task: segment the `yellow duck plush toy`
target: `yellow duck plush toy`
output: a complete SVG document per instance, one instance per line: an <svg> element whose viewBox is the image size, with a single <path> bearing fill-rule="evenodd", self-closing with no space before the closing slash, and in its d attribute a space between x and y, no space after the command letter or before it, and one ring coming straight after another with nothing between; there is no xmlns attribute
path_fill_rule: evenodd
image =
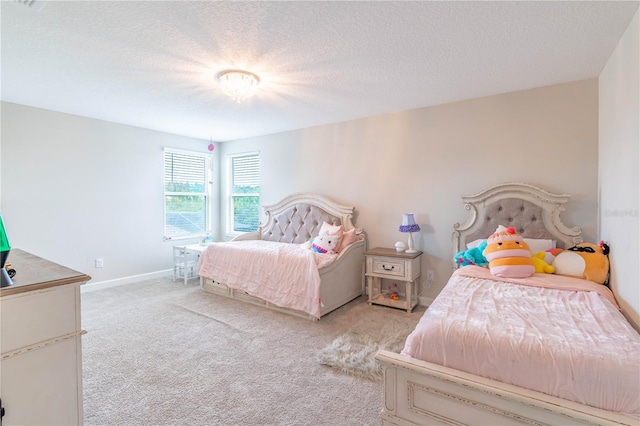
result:
<svg viewBox="0 0 640 426"><path fill-rule="evenodd" d="M517 234L514 228L507 228L500 226L487 240L487 246L483 253L485 257L489 262L489 267L491 274L502 277L509 278L522 278L530 276L535 272L535 268L531 259L531 253L529 247L520 235Z"/></svg>
<svg viewBox="0 0 640 426"><path fill-rule="evenodd" d="M535 273L540 273L553 274L555 270L553 266L548 264L545 260L546 253L541 251L536 254L531 256L531 259L535 269Z"/></svg>

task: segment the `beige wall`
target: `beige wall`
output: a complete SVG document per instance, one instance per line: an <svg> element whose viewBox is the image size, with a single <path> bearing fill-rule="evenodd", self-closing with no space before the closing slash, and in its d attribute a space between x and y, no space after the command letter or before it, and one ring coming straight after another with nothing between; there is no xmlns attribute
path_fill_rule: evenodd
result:
<svg viewBox="0 0 640 426"><path fill-rule="evenodd" d="M639 62L640 50L639 11L633 19L599 78L599 94L600 98L599 119L599 158L600 236L611 244L611 285L625 314L636 329L640 330L640 218L639 214L640 204L640 86L639 81L640 69Z"/></svg>
<svg viewBox="0 0 640 426"><path fill-rule="evenodd" d="M398 232L402 212L414 212L423 230L415 236L418 247L425 251L422 268L435 270L436 282L429 288L422 282L422 297L435 298L450 274L452 224L467 219L459 196L475 193L491 185L506 181L532 182L554 192L567 192L575 195L563 217L568 226L582 226L586 240L596 240L597 208L597 144L598 80L593 79L438 106L220 144L213 154L223 173L224 154L257 150L261 152L262 204L272 203L293 192L315 191L357 208L356 223L366 230L370 246L390 246L407 236ZM168 146L199 150L206 149L208 142L8 103L2 103L2 212L11 223L12 244L90 274L99 282L171 268L170 245L161 241L162 214L161 147ZM93 258L105 257L105 269L94 269ZM224 208L220 208L220 223L224 223Z"/></svg>
<svg viewBox="0 0 640 426"><path fill-rule="evenodd" d="M2 103L2 158L2 197L0 206L12 247L25 250L93 276L93 282L151 273L172 268L172 242L163 242L164 222L163 185L163 146L206 152L209 142L180 136L9 103ZM95 269L94 258L104 258L104 268Z"/></svg>
<svg viewBox="0 0 640 426"><path fill-rule="evenodd" d="M428 288L423 277L421 295L428 299L437 296L451 272L451 236L453 224L467 219L459 196L478 192L489 186L506 181L526 182L538 185L550 191L574 194L563 219L568 226L582 226L586 241L596 241L597 223L598 111L598 80L586 80L443 105L236 141L221 144L221 155L258 150L261 154L262 204L271 204L291 193L305 191L316 192L357 208L356 223L364 228L368 235L369 247L391 246L407 237L397 231L403 212L414 212L422 230L415 238L417 246L424 251L422 269L435 269L435 283Z"/></svg>

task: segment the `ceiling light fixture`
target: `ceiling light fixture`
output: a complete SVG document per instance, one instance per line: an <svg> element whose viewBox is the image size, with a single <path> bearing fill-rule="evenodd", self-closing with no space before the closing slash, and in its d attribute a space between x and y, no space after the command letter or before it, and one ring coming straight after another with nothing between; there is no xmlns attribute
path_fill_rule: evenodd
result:
<svg viewBox="0 0 640 426"><path fill-rule="evenodd" d="M247 98L252 96L256 93L260 80L258 76L249 72L237 70L226 70L218 74L218 78L220 81L223 93L229 96L238 103Z"/></svg>

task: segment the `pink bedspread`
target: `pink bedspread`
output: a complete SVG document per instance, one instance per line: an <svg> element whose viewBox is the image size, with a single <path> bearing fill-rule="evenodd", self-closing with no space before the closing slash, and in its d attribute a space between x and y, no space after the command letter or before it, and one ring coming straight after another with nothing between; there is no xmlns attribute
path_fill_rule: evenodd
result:
<svg viewBox="0 0 640 426"><path fill-rule="evenodd" d="M588 281L553 275L537 274L530 278L505 280L491 275L487 269L471 266L457 270L441 293L426 311L416 328L407 339L402 354L419 359L603 409L640 418L640 336L630 325L619 311L612 294L608 288Z"/></svg>
<svg viewBox="0 0 640 426"><path fill-rule="evenodd" d="M338 255L314 253L300 245L259 240L213 243L201 254L198 266L198 275L205 277L224 284L231 288L244 291L278 306L302 311L319 318L320 314L320 277L318 269L332 263Z"/></svg>

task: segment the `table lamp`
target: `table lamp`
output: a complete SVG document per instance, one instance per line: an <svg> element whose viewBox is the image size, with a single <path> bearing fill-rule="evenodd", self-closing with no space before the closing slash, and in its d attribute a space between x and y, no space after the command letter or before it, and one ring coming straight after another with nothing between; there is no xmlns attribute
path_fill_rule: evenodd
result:
<svg viewBox="0 0 640 426"><path fill-rule="evenodd" d="M12 285L12 281L6 269L5 268L5 264L10 252L11 248L9 244L8 238L6 233L1 214L0 217L0 255L1 253L0 261L1 259L0 286L5 287Z"/></svg>
<svg viewBox="0 0 640 426"><path fill-rule="evenodd" d="M417 253L417 250L415 250L413 242L412 233L420 231L419 225L415 223L414 217L413 213L403 213L403 218L402 223L399 228L399 231L405 233L409 233L408 242L408 248L405 253Z"/></svg>

